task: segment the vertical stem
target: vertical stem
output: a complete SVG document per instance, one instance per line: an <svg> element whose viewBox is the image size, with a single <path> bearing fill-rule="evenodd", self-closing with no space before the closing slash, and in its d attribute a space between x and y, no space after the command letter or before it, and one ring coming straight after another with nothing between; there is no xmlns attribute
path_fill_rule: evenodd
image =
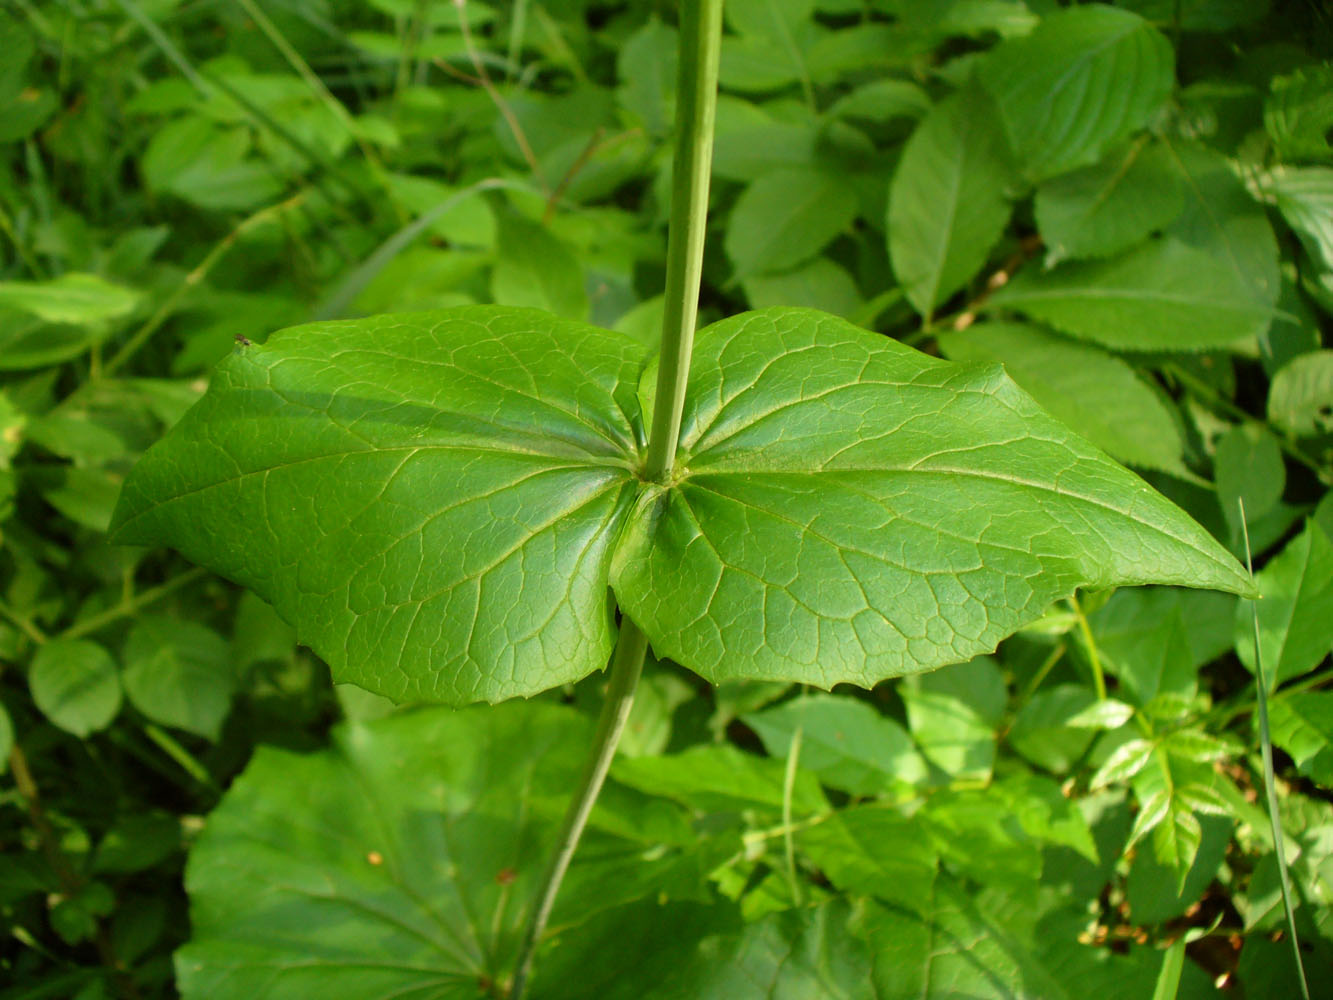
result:
<svg viewBox="0 0 1333 1000"><path fill-rule="evenodd" d="M722 0L685 0L681 8L679 72L677 94L677 146L673 178L663 332L658 387L643 477L647 481L665 481L674 462L681 423L701 277L716 102ZM590 758L563 824L558 847L533 906L520 951L509 1000L522 1000L538 945L563 878L608 771L633 700L648 645L646 635L627 617L622 617L607 690Z"/></svg>
<svg viewBox="0 0 1333 1000"><path fill-rule="evenodd" d="M564 818L556 853L552 859L529 918L510 995L511 1000L521 1000L530 973L539 939L549 918L559 887L577 849L577 845L615 754L618 742L631 708L635 689L642 670L647 648L647 637L627 618L623 618L610 672L610 678L593 743L593 751L586 764L579 788Z"/></svg>
<svg viewBox="0 0 1333 1000"><path fill-rule="evenodd" d="M668 478L675 459L697 314L705 235L715 115L722 0L687 0L681 7L679 76L677 90L677 146L674 160L665 301L657 388L643 478L660 483Z"/></svg>

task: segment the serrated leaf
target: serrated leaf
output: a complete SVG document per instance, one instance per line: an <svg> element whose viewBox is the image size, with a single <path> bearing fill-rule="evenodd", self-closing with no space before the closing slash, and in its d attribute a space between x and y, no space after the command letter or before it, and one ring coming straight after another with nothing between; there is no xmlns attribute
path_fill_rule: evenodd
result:
<svg viewBox="0 0 1333 1000"><path fill-rule="evenodd" d="M1271 92L1264 107L1264 124L1281 157L1289 160L1312 159L1327 159L1333 156L1333 148L1329 139L1329 131L1333 126L1333 64L1325 63L1300 68L1289 75L1274 78L1271 83Z"/></svg>
<svg viewBox="0 0 1333 1000"><path fill-rule="evenodd" d="M897 722L880 714L869 703L847 696L809 695L741 718L760 737L771 757L787 757L795 730L801 728L799 766L815 773L823 784L861 797L886 793L901 785L913 785L922 781L928 773L924 762L916 752L906 731Z"/></svg>
<svg viewBox="0 0 1333 1000"><path fill-rule="evenodd" d="M1183 443L1178 424L1158 393L1149 388L1126 362L1094 346L1059 337L1031 324L987 322L959 331L948 331L936 337L943 354L952 360L1002 363L1016 382L1054 416L1120 461L1189 477L1182 460Z"/></svg>
<svg viewBox="0 0 1333 1000"><path fill-rule="evenodd" d="M1131 779L1143 769L1151 758L1155 745L1152 741L1144 739L1134 739L1120 745L1106 760L1090 780L1089 786L1094 790Z"/></svg>
<svg viewBox="0 0 1333 1000"><path fill-rule="evenodd" d="M1333 433L1333 350L1318 350L1296 356L1280 368L1273 378L1267 406L1269 419L1277 426L1297 436L1312 436Z"/></svg>
<svg viewBox="0 0 1333 1000"><path fill-rule="evenodd" d="M1333 270L1333 167L1277 168L1262 181L1265 190L1270 192L1280 212L1301 239L1312 259L1326 270Z"/></svg>
<svg viewBox="0 0 1333 1000"><path fill-rule="evenodd" d="M1295 692L1268 701L1272 742L1290 755L1300 771L1325 786L1333 786L1333 691Z"/></svg>
<svg viewBox="0 0 1333 1000"><path fill-rule="evenodd" d="M521 310L478 308L299 327L233 354L218 370L205 401L141 462L125 488L117 524L120 541L164 541L259 592L332 665L336 677L398 699L497 700L572 681L604 666L613 640L606 599L606 566L618 518L631 497L629 464L636 438L629 416L639 350L630 338Z"/></svg>
<svg viewBox="0 0 1333 1000"><path fill-rule="evenodd" d="M858 202L854 191L843 178L829 172L811 169L780 169L765 174L748 187L734 206L723 245L739 278L785 270L815 256L853 221L857 212Z"/></svg>
<svg viewBox="0 0 1333 1000"><path fill-rule="evenodd" d="M773 309L722 321L699 333L685 412L676 487L642 494L612 564L612 582L622 607L648 633L656 651L716 681L740 677L798 679L825 687L842 680L865 684L989 652L1000 638L1038 617L1049 603L1078 586L1150 579L1244 591L1248 581L1217 543L1126 472L1049 418L998 369L942 363L820 313Z"/></svg>
<svg viewBox="0 0 1333 1000"><path fill-rule="evenodd" d="M1071 904L1063 889L1052 886L977 888L939 871L928 891L910 903L868 907L865 924L875 962L874 982L881 1000L911 997L944 1000L1011 1000L1038 996L1046 1000L1078 1000L1092 994L1107 1000L1138 1000L1151 994L1157 959L1154 949L1117 956L1110 949L1085 946L1078 941L1079 928L1086 922L1086 913Z"/></svg>
<svg viewBox="0 0 1333 1000"><path fill-rule="evenodd" d="M1317 666L1333 647L1329 624L1333 619L1333 542L1314 522L1307 522L1305 529L1285 546L1257 575L1256 582L1263 596L1258 602L1259 644L1270 691L1282 683L1300 676ZM1255 672L1253 625L1249 605L1241 601L1235 615L1235 644L1237 655L1248 670Z"/></svg>
<svg viewBox="0 0 1333 1000"><path fill-rule="evenodd" d="M1274 309L1255 301L1244 287L1237 287L1229 267L1209 254L1172 239L1155 240L1121 256L1104 261L1070 262L1046 272L1026 268L991 297L987 306L1013 308L1070 334L1102 344L1114 350L1181 352L1223 347L1262 333L1271 321Z"/></svg>
<svg viewBox="0 0 1333 1000"><path fill-rule="evenodd" d="M42 644L34 657L28 679L34 701L39 709L60 728L82 738L108 726L119 711L122 699L121 682L115 661L102 646L87 640L57 640Z"/></svg>
<svg viewBox="0 0 1333 1000"><path fill-rule="evenodd" d="M1111 256L1128 249L1172 221L1182 210L1184 203L1178 173L1163 147L1137 142L1091 166L1049 179L1036 189L1034 208L1038 229L1047 247L1046 261L1049 266L1065 259Z"/></svg>
<svg viewBox="0 0 1333 1000"><path fill-rule="evenodd" d="M1127 11L1096 4L1055 11L1044 18L1029 35L1002 43L981 62L979 78L994 98L1010 142L1029 178L1044 179L1096 161L1106 149L1145 125L1168 97L1174 81L1174 53L1168 40L1143 19Z"/></svg>
<svg viewBox="0 0 1333 1000"><path fill-rule="evenodd" d="M1167 228L1165 235L1209 256L1227 275L1236 295L1245 293L1257 307L1272 309L1280 293L1279 248L1264 206L1258 203L1237 174L1239 168L1221 154L1204 145L1167 139L1163 142L1178 170L1186 205L1177 219ZM1266 323L1257 333L1266 333Z"/></svg>
<svg viewBox="0 0 1333 1000"><path fill-rule="evenodd" d="M1006 191L1012 175L1001 135L984 105L961 95L943 101L928 113L907 143L890 187L887 223L888 245L895 273L909 301L923 316L967 283L982 265L1009 220L1010 206Z"/></svg>
<svg viewBox="0 0 1333 1000"><path fill-rule="evenodd" d="M126 485L115 523L119 543L163 542L258 591L346 681L392 697L465 701L529 695L602 668L613 639L606 584L659 652L710 678L869 683L983 653L1075 588L1151 581L1246 591L1250 584L1233 559L1184 514L1046 415L996 368L952 366L813 310L769 310L714 324L699 334L677 468L669 486L641 483L635 474L643 435L637 392L644 348L630 338L522 309L473 307L300 327L232 352L203 401L145 457Z"/></svg>

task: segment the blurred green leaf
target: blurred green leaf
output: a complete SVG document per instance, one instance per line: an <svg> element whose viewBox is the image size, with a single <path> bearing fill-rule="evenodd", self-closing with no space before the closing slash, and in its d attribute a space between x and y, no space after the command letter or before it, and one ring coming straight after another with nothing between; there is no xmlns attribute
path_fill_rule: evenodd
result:
<svg viewBox="0 0 1333 1000"><path fill-rule="evenodd" d="M217 633L198 623L157 615L138 618L127 638L122 655L125 666L123 681L126 693L133 706L154 722L181 729L212 740L218 739L223 722L230 710L232 696L236 686L236 672L226 643Z"/></svg>
<svg viewBox="0 0 1333 1000"><path fill-rule="evenodd" d="M1008 189L1012 176L1003 139L989 110L969 92L946 99L928 113L907 143L890 187L887 223L888 245L895 272L910 302L922 315L931 316L934 308L972 279L1001 235L1011 211Z"/></svg>
<svg viewBox="0 0 1333 1000"><path fill-rule="evenodd" d="M1025 173L1036 181L1096 162L1112 145L1146 125L1168 97L1174 82L1174 53L1168 40L1143 19L1128 11L1096 4L1054 11L1046 16L1029 35L1004 42L982 60L978 76L996 101L1005 130Z"/></svg>
<svg viewBox="0 0 1333 1000"><path fill-rule="evenodd" d="M106 728L119 712L122 700L121 681L115 661L103 647L90 640L53 640L41 646L33 659L28 678L34 701L44 714L59 727L81 738Z"/></svg>

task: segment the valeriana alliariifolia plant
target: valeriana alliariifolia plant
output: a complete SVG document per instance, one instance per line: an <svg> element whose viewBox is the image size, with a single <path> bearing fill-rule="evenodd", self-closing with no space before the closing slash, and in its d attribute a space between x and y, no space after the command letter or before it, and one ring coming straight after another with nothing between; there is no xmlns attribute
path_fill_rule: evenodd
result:
<svg viewBox="0 0 1333 1000"><path fill-rule="evenodd" d="M682 5L677 137L662 345L651 353L628 337L533 310L484 306L313 324L276 333L265 345L242 345L218 368L206 397L133 470L112 525L116 542L168 545L267 598L342 680L400 701L494 702L570 683L612 664L610 684L592 755L529 922L511 996L520 996L550 905L613 755L648 647L715 682L736 678L867 685L982 654L1076 588L1159 582L1252 594L1252 582L1236 561L1188 516L1041 409L996 366L947 363L814 310L775 308L735 316L694 332L703 248L722 2L699 0Z"/></svg>

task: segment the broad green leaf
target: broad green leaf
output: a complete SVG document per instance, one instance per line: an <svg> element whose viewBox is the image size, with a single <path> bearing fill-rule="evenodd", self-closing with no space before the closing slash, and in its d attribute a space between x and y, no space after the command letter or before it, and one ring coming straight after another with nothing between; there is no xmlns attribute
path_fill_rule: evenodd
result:
<svg viewBox="0 0 1333 1000"><path fill-rule="evenodd" d="M561 936L558 947L539 963L532 994L545 1000L682 1000L881 1000L870 981L871 953L860 928L856 907L840 899L815 906L770 914L753 922L741 922L740 914L725 904L703 907L645 901L605 913Z"/></svg>
<svg viewBox="0 0 1333 1000"><path fill-rule="evenodd" d="M494 300L503 305L541 308L564 318L583 320L588 314L588 303L582 268L568 246L551 233L547 227L524 217L511 210L498 212L497 258L492 272L491 289Z"/></svg>
<svg viewBox="0 0 1333 1000"><path fill-rule="evenodd" d="M1301 772L1324 786L1333 786L1333 691L1306 691L1281 695L1268 701L1272 742L1289 754Z"/></svg>
<svg viewBox="0 0 1333 1000"><path fill-rule="evenodd" d="M94 324L122 317L133 310L139 302L139 293L110 282L92 273L68 273L49 281L0 281L0 308L24 312L47 322L79 325Z"/></svg>
<svg viewBox="0 0 1333 1000"><path fill-rule="evenodd" d="M120 708L122 699L121 682L115 661L103 647L90 640L54 640L41 646L33 659L28 678L30 689L37 707L57 726L81 738L105 728L114 719Z"/></svg>
<svg viewBox="0 0 1333 1000"><path fill-rule="evenodd" d="M1046 262L1049 266L1069 258L1106 257L1122 252L1172 221L1181 211L1184 204L1179 176L1167 151L1159 145L1146 145L1141 140L1089 167L1051 178L1037 188L1034 205L1038 229L1047 247Z"/></svg>
<svg viewBox="0 0 1333 1000"><path fill-rule="evenodd" d="M484 981L499 982L512 968L527 907L537 887L567 789L576 778L588 727L580 717L555 705L518 703L492 710L418 712L338 728L331 749L310 755L263 747L212 814L191 856L185 879L191 898L192 941L176 955L180 992L190 1000L302 1000L314 996L485 998Z"/></svg>
<svg viewBox="0 0 1333 1000"><path fill-rule="evenodd" d="M830 172L810 169L780 169L763 175L746 189L734 206L723 245L739 277L786 270L816 255L854 220L858 204L854 191L843 178Z"/></svg>
<svg viewBox="0 0 1333 1000"><path fill-rule="evenodd" d="M1229 649L1234 600L1218 595L1209 595L1218 599L1202 604L1190 601L1179 591L1162 588L1118 591L1104 606L1089 615L1089 624L1104 668L1121 682L1125 699L1143 708L1162 694L1185 700L1196 694L1198 667Z"/></svg>
<svg viewBox="0 0 1333 1000"><path fill-rule="evenodd" d="M1324 63L1300 68L1289 75L1274 78L1271 83L1271 92L1264 107L1264 124L1283 160L1333 160L1333 147L1330 143L1329 132L1333 125L1333 64Z"/></svg>
<svg viewBox="0 0 1333 1000"><path fill-rule="evenodd" d="M1333 270L1333 168L1321 167L1302 168L1278 168L1262 180L1263 187L1271 194L1279 210L1303 242L1311 258L1325 270Z"/></svg>
<svg viewBox="0 0 1333 1000"><path fill-rule="evenodd" d="M1045 851L1051 847L1067 847L1092 864L1098 861L1098 850L1087 822L1076 803L1062 793L1060 784L1049 778L1021 772L980 787L949 788L934 793L925 807L913 818L934 841L947 869L982 885L995 886L1006 885L1018 890L1028 889L1041 878Z"/></svg>
<svg viewBox="0 0 1333 1000"><path fill-rule="evenodd" d="M1333 618L1333 541L1314 523L1308 522L1304 531L1293 539L1257 575L1256 582L1263 597L1258 601L1259 645L1270 690L1315 668L1333 648L1329 625ZM1238 605L1235 620L1235 647L1241 662L1253 673L1255 669L1252 617L1248 605L1243 602Z"/></svg>
<svg viewBox="0 0 1333 1000"><path fill-rule="evenodd" d="M1237 341L1262 334L1272 318L1272 308L1255 301L1244 287L1237 286L1229 266L1206 253L1171 238L1151 242L1121 256L1103 261L1070 262L1045 273L1029 267L993 295L986 306L1015 309L1072 335L1097 342L1114 350L1179 352L1231 346Z"/></svg>
<svg viewBox="0 0 1333 1000"><path fill-rule="evenodd" d="M887 221L888 245L894 270L911 304L923 315L930 315L934 308L968 282L983 265L1010 217L1010 203L1006 193L1012 177L1003 141L982 95L968 93L945 100L928 113L907 143L890 187Z"/></svg>
<svg viewBox="0 0 1333 1000"><path fill-rule="evenodd" d="M1062 890L1048 885L977 890L940 871L928 891L909 902L869 906L864 923L875 962L873 982L882 1000L917 997L933 1000L1013 1000L1039 997L1043 1000L1081 1000L1091 994L1106 1000L1139 1000L1151 994L1157 961L1155 949L1135 949L1128 957L1078 942L1079 929L1086 923L1086 912L1070 905Z"/></svg>
<svg viewBox="0 0 1333 1000"><path fill-rule="evenodd" d="M1076 587L1156 581L1247 592L1247 577L1209 535L1134 477L1050 418L996 368L943 363L821 313L770 309L713 324L698 335L674 487L643 491L618 546L610 576L622 608L647 632L656 652L712 679L797 679L824 687L843 680L864 685L982 654Z"/></svg>
<svg viewBox="0 0 1333 1000"><path fill-rule="evenodd" d="M937 848L931 838L924 836L918 824L898 810L874 805L862 805L839 810L824 821L799 832L798 842L801 852L838 887L848 892L873 895L884 899L911 905L928 895L939 864Z"/></svg>
<svg viewBox="0 0 1333 1000"><path fill-rule="evenodd" d="M205 398L143 460L127 482L115 524L118 543L165 543L259 592L331 666L336 678L397 699L497 700L571 682L603 666L613 640L606 583L658 652L709 678L871 683L983 653L1076 587L1153 581L1245 591L1249 582L1230 556L1182 513L1045 414L997 369L940 362L820 312L774 309L718 323L700 332L677 469L669 487L639 483L633 472L643 435L638 400L642 347L630 338L522 309L473 307L302 327L233 350Z"/></svg>
<svg viewBox="0 0 1333 1000"><path fill-rule="evenodd" d="M1280 368L1273 379L1268 400L1268 417L1274 424L1292 434L1303 437L1333 433L1333 350L1321 350L1299 355Z"/></svg>
<svg viewBox="0 0 1333 1000"><path fill-rule="evenodd" d="M1285 468L1279 444L1275 436L1260 423L1250 422L1232 428L1217 441L1214 458L1214 471L1219 505L1232 530L1233 539L1239 540L1241 533L1240 508L1243 501L1245 520L1252 521L1261 518L1275 507L1282 497L1286 481Z"/></svg>
<svg viewBox="0 0 1333 1000"><path fill-rule="evenodd" d="M236 673L225 641L213 631L198 623L160 616L145 616L136 621L126 640L122 656L125 667L123 682L129 701L150 720L215 740L230 709L231 699L236 683Z"/></svg>
<svg viewBox="0 0 1333 1000"><path fill-rule="evenodd" d="M982 781L989 780L996 752L996 731L1003 711L1006 697L1004 681L996 664L988 658L979 658L970 662L912 677L898 690L905 703L909 728L925 757L951 777Z"/></svg>
<svg viewBox="0 0 1333 1000"><path fill-rule="evenodd" d="M300 327L233 354L218 370L208 395L139 465L126 488L117 524L123 542L164 542L258 591L330 665L336 677L397 699L498 700L574 681L604 666L614 638L606 598L607 564L619 521L632 496L630 466L637 434L631 419L639 348L630 338L522 310L481 307Z"/></svg>
<svg viewBox="0 0 1333 1000"><path fill-rule="evenodd" d="M1178 171L1186 205L1177 219L1167 228L1165 235L1206 254L1227 273L1235 294L1246 293L1256 306L1272 309L1281 291L1278 244L1264 206L1258 203L1238 174L1239 167L1214 150L1200 144L1165 140L1165 145ZM1267 321L1256 330L1260 335L1267 331Z"/></svg>
<svg viewBox="0 0 1333 1000"><path fill-rule="evenodd" d="M1030 324L991 322L937 335L941 350L950 360L1003 363L1011 377L1047 411L1122 462L1190 476L1182 460L1183 443L1178 423L1161 396L1148 387L1126 362L1094 346L1062 338Z"/></svg>
<svg viewBox="0 0 1333 1000"><path fill-rule="evenodd" d="M801 731L799 766L815 773L823 784L859 796L874 796L922 782L927 774L927 767L914 748L911 739L899 723L882 715L866 702L849 696L811 695L795 699L757 713L742 716L742 720L759 735L771 757L787 758L797 728Z"/></svg>
<svg viewBox="0 0 1333 1000"><path fill-rule="evenodd" d="M1174 80L1174 53L1168 40L1143 19L1127 11L1096 4L1057 11L1045 17L1029 35L1002 43L981 62L979 79L995 99L1006 132L1026 174L1035 181L1095 162L1110 147L1147 123L1169 96Z"/></svg>

